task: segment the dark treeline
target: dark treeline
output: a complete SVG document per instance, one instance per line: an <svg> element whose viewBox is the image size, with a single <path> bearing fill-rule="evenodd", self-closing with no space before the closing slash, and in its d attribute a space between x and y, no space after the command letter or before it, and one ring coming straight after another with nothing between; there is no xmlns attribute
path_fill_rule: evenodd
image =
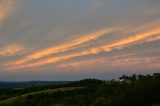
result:
<svg viewBox="0 0 160 106"><path fill-rule="evenodd" d="M137 75L133 74L132 76L128 76L124 75L119 78L119 81L111 80L113 81L104 81L93 79L87 79L70 83L70 84L59 85L55 86L35 87L25 89L21 90L11 90L1 91L0 94L0 98L1 100L30 92L34 92L34 91L57 88L70 87L84 87L83 89L79 89L71 91L58 91L54 93L47 93L32 95L27 96L26 98L22 98L20 97L16 100L11 103L5 104L0 104L0 106L149 106L153 104L160 103L160 73L156 73L152 75Z"/></svg>
<svg viewBox="0 0 160 106"><path fill-rule="evenodd" d="M20 82L10 82L0 81L0 90L12 88L27 88L35 86L41 86L54 85L58 85L70 83L70 81L34 81Z"/></svg>

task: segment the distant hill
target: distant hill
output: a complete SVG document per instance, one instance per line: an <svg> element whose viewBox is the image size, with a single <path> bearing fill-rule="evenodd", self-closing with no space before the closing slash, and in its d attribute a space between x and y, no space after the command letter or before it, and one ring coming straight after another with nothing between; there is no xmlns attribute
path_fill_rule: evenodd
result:
<svg viewBox="0 0 160 106"><path fill-rule="evenodd" d="M0 81L0 90L10 88L18 89L22 89L27 87L40 86L54 85L58 85L70 83L70 81L34 81L20 82L8 82Z"/></svg>

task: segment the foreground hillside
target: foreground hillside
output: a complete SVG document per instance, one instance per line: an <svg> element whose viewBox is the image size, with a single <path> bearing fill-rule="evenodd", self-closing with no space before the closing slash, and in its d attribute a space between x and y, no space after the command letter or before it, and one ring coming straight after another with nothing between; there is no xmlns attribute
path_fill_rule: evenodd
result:
<svg viewBox="0 0 160 106"><path fill-rule="evenodd" d="M0 105L6 106L4 105L8 106L9 105L13 106L11 105L18 105L18 102L21 101L22 102L23 101L27 101L28 97L29 98L31 99L32 95L34 98L34 96L43 95L53 94L59 92L66 92L75 90L84 89L81 87L66 87L68 88L63 88L51 89L40 91L38 91L26 94L18 96L4 100L0 101Z"/></svg>
<svg viewBox="0 0 160 106"><path fill-rule="evenodd" d="M50 86L38 87L34 87L25 89L15 90L8 90L0 91L0 106L158 106L160 102L160 74L156 73L158 74L149 75L145 76L143 75L139 75L125 76L120 77L120 81L104 81L92 79L88 79L61 85Z"/></svg>

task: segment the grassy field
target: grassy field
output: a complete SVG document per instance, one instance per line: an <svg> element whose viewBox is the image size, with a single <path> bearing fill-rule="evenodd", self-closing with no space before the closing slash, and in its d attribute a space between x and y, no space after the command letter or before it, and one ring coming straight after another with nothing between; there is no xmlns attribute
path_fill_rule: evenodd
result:
<svg viewBox="0 0 160 106"><path fill-rule="evenodd" d="M51 89L40 91L30 93L18 96L11 98L1 101L0 102L0 106L7 105L7 104L11 104L15 101L19 99L25 99L27 96L41 94L47 94L54 93L58 91L62 92L66 91L70 91L84 88L82 87L65 87L67 88L63 88Z"/></svg>

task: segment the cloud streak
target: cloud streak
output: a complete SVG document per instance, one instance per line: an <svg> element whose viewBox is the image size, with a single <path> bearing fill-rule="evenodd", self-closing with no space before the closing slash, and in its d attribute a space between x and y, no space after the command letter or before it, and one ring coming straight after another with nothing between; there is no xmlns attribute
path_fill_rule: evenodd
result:
<svg viewBox="0 0 160 106"><path fill-rule="evenodd" d="M90 42L95 40L104 35L110 32L111 32L112 29L102 29L104 30L100 30L93 33L88 34L83 37L79 38L69 42L65 43L64 44L53 47L37 52L30 55L18 61L17 61L13 63L17 65L21 64L34 60L39 59L46 56L55 54L68 51L74 49L81 47L82 45Z"/></svg>
<svg viewBox="0 0 160 106"><path fill-rule="evenodd" d="M5 46L7 47L0 48L0 57L7 57L11 56L20 55L24 53L25 51L24 47L21 46L16 44L12 44L14 45Z"/></svg>
<svg viewBox="0 0 160 106"><path fill-rule="evenodd" d="M80 70L84 68L85 66L85 70L87 68L91 68L91 65L93 68L93 65L97 64L101 64L105 63L105 59L107 58L99 58L97 59L91 59L86 61L86 60L72 62L62 63L64 64L59 64L58 67L61 68L65 69L68 68L72 68Z"/></svg>
<svg viewBox="0 0 160 106"><path fill-rule="evenodd" d="M112 42L103 46L93 48L89 48L89 49L81 51L82 52L68 54L60 56L56 56L50 57L46 59L37 60L36 62L32 62L27 64L28 63L24 63L27 61L21 61L23 60L18 61L18 63L21 62L19 63L21 64L17 64L17 61L16 64L16 65L19 65L19 66L16 66L16 69L19 68L28 68L40 66L48 64L55 63L61 61L70 59L82 56L91 55L99 54L100 53L105 52L109 52L113 50L119 48L117 49L122 48L120 49L127 47L131 45L139 44L140 42L142 43L147 42L151 42L146 39L149 37L151 37L160 34L160 29L158 28L147 32L138 34L131 37L126 38L118 40L114 42ZM85 40L79 39L81 40L76 40L76 43L72 43L75 45L76 44L81 44L83 43L91 40L91 38L87 37L88 39L87 40L83 38ZM71 48L67 48L66 50L71 50ZM49 53L58 53L54 51L55 52L53 52L53 51ZM152 41L154 40L158 40L156 39L152 39ZM40 55L40 56L44 56L45 55ZM30 58L33 59L37 59L35 58ZM96 33L96 37L97 39L97 35ZM46 53L48 54L48 50ZM36 55L32 55L33 57ZM98 35L100 36L99 32ZM15 65L15 64L13 64L11 65ZM69 47L71 46L66 46ZM44 52L40 53L41 54ZM39 55L37 56L39 57ZM26 59L28 59L27 57ZM95 40L95 37L94 38ZM93 41L93 38L92 39Z"/></svg>
<svg viewBox="0 0 160 106"><path fill-rule="evenodd" d="M83 68L87 69L92 68L103 67L104 65L109 67L116 68L126 68L132 66L139 66L146 67L146 65L151 68L151 67L155 66L158 70L158 64L157 64L160 58L157 56L146 56L142 57L138 55L130 55L126 56L117 56L116 58L111 56L109 57L97 58L84 60L69 62L62 63L57 66L62 69L67 69L82 70Z"/></svg>
<svg viewBox="0 0 160 106"><path fill-rule="evenodd" d="M111 49L118 48L120 48L124 46L125 47L131 44L133 44L145 39L149 37L157 35L158 36L157 34L160 34L160 28L158 28L153 30L152 30L148 32L140 34L130 37L122 39L110 44L106 45L101 48L106 51L107 51Z"/></svg>

